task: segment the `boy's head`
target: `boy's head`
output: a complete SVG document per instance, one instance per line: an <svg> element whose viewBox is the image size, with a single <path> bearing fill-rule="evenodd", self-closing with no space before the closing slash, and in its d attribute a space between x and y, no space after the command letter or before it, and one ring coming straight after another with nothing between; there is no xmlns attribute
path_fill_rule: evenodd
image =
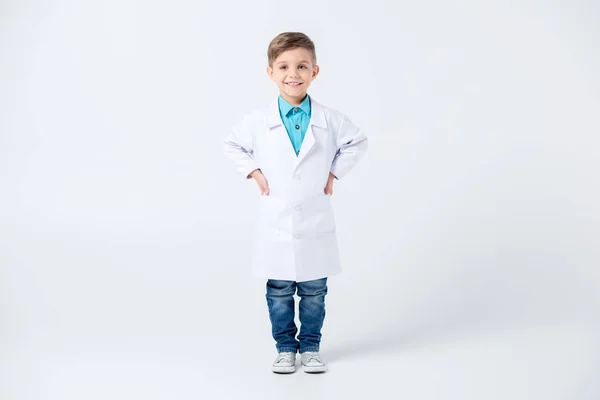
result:
<svg viewBox="0 0 600 400"><path fill-rule="evenodd" d="M268 56L268 63L267 72L270 78L277 84L281 96L292 105L299 105L303 100L311 83L319 73L319 67L316 63L316 56L314 42L306 35L299 32L286 32L280 34L273 39L269 45L267 54Z"/></svg>

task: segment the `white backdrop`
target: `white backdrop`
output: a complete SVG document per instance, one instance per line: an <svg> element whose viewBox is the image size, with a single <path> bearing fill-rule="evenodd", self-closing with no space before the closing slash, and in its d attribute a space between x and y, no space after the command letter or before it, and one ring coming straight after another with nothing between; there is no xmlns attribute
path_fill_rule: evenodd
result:
<svg viewBox="0 0 600 400"><path fill-rule="evenodd" d="M366 396L419 399L545 399L591 400L600 398L599 369L600 154L600 6L594 1L460 1L392 2L388 1L224 2L59 1L0 1L0 396L3 400L333 398ZM344 112L369 135L371 149L347 179L336 182L333 195L344 273L330 279L321 353L331 369L326 375L276 376L269 371L275 352L264 296L264 283L250 276L249 251L259 192L255 184L237 176L222 153L220 141L246 112L269 101L278 93L265 73L267 44L281 31L304 31L315 41L321 73L309 91L318 101Z"/></svg>

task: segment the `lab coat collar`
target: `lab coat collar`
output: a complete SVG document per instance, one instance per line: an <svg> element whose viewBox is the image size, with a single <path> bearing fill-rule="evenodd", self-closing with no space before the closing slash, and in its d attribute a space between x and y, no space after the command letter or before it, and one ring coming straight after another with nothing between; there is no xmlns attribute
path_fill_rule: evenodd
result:
<svg viewBox="0 0 600 400"><path fill-rule="evenodd" d="M315 126L322 128L326 128L327 124L323 107L319 103L315 101L313 97L310 97L311 107L311 114L310 125ZM279 102L278 97L272 104L269 108L267 112L267 121L269 128L273 128L280 125L283 125L280 114L279 107Z"/></svg>
<svg viewBox="0 0 600 400"><path fill-rule="evenodd" d="M280 112L281 110L281 115L288 115L295 107L288 102L280 96L278 97ZM310 96L307 95L298 107L301 110L307 115L311 115L311 101Z"/></svg>

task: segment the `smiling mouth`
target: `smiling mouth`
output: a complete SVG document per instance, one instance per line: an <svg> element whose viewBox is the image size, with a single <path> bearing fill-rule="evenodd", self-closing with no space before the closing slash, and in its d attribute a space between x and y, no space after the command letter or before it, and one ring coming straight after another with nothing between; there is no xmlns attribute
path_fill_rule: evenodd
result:
<svg viewBox="0 0 600 400"><path fill-rule="evenodd" d="M303 83L291 82L286 82L285 84L289 86L296 87L303 85L301 84Z"/></svg>

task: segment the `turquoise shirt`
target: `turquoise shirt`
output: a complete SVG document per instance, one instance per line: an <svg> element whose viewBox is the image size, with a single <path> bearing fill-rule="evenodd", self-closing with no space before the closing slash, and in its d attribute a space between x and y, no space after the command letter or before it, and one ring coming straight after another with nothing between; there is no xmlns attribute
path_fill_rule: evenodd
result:
<svg viewBox="0 0 600 400"><path fill-rule="evenodd" d="M293 106L290 104L280 96L279 96L278 100L280 115L296 154L298 155L307 130L311 115L311 106L308 94L298 107Z"/></svg>

